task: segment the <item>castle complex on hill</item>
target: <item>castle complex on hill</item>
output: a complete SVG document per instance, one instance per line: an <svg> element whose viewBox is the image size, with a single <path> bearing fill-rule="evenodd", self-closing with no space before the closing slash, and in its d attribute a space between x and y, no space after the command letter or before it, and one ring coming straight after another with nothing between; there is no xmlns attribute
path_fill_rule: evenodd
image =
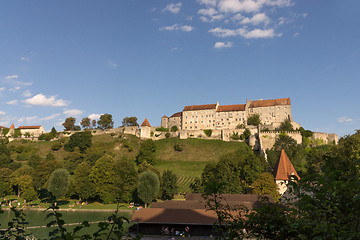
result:
<svg viewBox="0 0 360 240"><path fill-rule="evenodd" d="M248 117L254 114L260 114L261 124L277 126L286 119L287 119L293 122L290 98L280 98L282 99L262 100L247 100L246 104L224 105L215 104L199 105L185 106L182 112L176 113L169 117L163 116L161 120L161 126L165 128L171 128L175 126L180 130L192 130L215 129L234 129L239 125L246 126Z"/></svg>

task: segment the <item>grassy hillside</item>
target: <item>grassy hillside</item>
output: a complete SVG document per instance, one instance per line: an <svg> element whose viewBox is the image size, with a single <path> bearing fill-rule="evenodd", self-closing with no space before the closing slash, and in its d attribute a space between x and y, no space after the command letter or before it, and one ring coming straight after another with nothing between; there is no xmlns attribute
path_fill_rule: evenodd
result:
<svg viewBox="0 0 360 240"><path fill-rule="evenodd" d="M153 166L161 172L164 170L173 170L179 176L192 178L200 176L204 166L208 163L217 161L221 155L234 151L243 143L237 142L225 142L218 140L189 139L183 140L176 138L169 138L156 141L155 142L157 148L156 153L156 164ZM135 158L139 151L141 140L133 135L118 135L112 136L108 133L103 135L94 135L92 139L93 146L86 152L91 153L106 153L113 156L116 159L126 158L135 164ZM60 142L63 144L67 142L69 138L64 138L59 140L48 142L29 142L25 143L21 141L14 141L8 144L9 148L17 149L21 145L25 149L20 153L17 151L12 151L12 155L13 159L22 159L17 155L22 155L35 153L43 157L50 152L54 154L55 159L61 161L71 153L67 152L62 148L57 151L52 151L51 148L55 143ZM174 150L174 144L179 143L184 147L181 152Z"/></svg>

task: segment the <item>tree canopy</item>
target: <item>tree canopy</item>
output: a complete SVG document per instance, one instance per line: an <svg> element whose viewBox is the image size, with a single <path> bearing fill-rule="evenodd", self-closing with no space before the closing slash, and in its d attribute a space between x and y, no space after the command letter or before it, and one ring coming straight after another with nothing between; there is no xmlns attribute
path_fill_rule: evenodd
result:
<svg viewBox="0 0 360 240"><path fill-rule="evenodd" d="M139 181L137 188L138 195L141 200L145 203L145 207L152 202L153 199L155 198L159 191L160 187L159 179L155 173L151 171L145 171L147 172L143 172L140 176Z"/></svg>
<svg viewBox="0 0 360 240"><path fill-rule="evenodd" d="M92 145L92 140L91 142L92 136L92 135L90 131L84 131L82 132L77 132L71 135L68 143L64 145L64 149L67 151L73 152L74 151L77 146L82 154L83 153L84 153L86 149L91 147Z"/></svg>
<svg viewBox="0 0 360 240"><path fill-rule="evenodd" d="M257 126L261 124L261 119L259 114L251 114L253 115L249 115L247 120L247 124L250 125L252 125Z"/></svg>
<svg viewBox="0 0 360 240"><path fill-rule="evenodd" d="M82 119L80 123L80 124L83 128L84 129L88 129L90 128L91 120L89 117L86 117Z"/></svg>
<svg viewBox="0 0 360 240"><path fill-rule="evenodd" d="M72 117L68 117L62 125L63 125L66 131L71 131L75 130L75 126L76 118Z"/></svg>
<svg viewBox="0 0 360 240"><path fill-rule="evenodd" d="M49 181L48 191L58 198L64 196L65 196L66 193L70 185L70 176L69 172L65 169L56 169L51 175Z"/></svg>
<svg viewBox="0 0 360 240"><path fill-rule="evenodd" d="M137 122L138 118L137 120L137 117L133 117L135 116L131 117L125 117L122 122L122 126L126 127L127 126L139 126L139 124Z"/></svg>
<svg viewBox="0 0 360 240"><path fill-rule="evenodd" d="M102 129L112 129L114 124L113 120L112 119L112 115L110 114L104 114L102 115L101 115L99 120L97 121L98 127L100 127Z"/></svg>

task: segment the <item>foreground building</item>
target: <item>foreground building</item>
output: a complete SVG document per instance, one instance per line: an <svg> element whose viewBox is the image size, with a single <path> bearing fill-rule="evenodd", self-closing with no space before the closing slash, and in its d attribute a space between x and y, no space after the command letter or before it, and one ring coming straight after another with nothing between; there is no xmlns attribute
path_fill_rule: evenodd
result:
<svg viewBox="0 0 360 240"><path fill-rule="evenodd" d="M185 106L182 112L176 113L169 117L164 115L161 120L161 126L165 128L171 128L174 126L181 130L192 130L215 129L235 129L238 125L242 125L246 126L248 117L254 114L259 114L262 123L266 125L280 124L282 122L286 119L293 121L291 110L291 105L290 98L280 98L282 99L261 100L251 101L247 100L246 104L224 105L219 105L219 103L214 104L198 105Z"/></svg>

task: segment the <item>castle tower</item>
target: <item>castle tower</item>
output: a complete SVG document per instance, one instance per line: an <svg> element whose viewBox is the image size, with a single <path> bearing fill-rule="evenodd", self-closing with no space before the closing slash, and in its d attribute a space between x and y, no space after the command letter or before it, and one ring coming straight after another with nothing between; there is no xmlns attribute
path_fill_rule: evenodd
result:
<svg viewBox="0 0 360 240"><path fill-rule="evenodd" d="M161 127L166 128L168 128L168 125L169 119L165 114L161 119Z"/></svg>
<svg viewBox="0 0 360 240"><path fill-rule="evenodd" d="M15 132L15 128L13 122L9 130L9 132L5 135L8 137L14 136Z"/></svg>
<svg viewBox="0 0 360 240"><path fill-rule="evenodd" d="M141 125L140 134L140 138L151 138L150 134L151 130L151 126L148 120L147 119L146 117L145 119Z"/></svg>
<svg viewBox="0 0 360 240"><path fill-rule="evenodd" d="M287 185L291 177L292 176L296 176L300 181L300 178L284 150L282 150L280 156L276 169L275 176L275 180L278 187L279 194L282 195L286 192L288 188Z"/></svg>

